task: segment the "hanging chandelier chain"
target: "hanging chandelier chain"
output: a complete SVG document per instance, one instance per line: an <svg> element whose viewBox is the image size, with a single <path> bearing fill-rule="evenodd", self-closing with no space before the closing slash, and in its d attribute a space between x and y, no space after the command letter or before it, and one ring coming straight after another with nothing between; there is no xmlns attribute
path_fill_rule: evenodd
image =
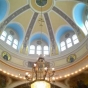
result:
<svg viewBox="0 0 88 88"><path fill-rule="evenodd" d="M41 82L42 80L45 81L51 82L52 81L52 77L53 77L55 73L55 69L54 68L50 69L50 63L44 60L44 57L39 57L39 58L34 64L32 68L32 72L30 75L28 72L25 74L25 78L29 81L31 82L40 80ZM42 35L43 27L42 29L43 25L43 21L44 22L43 17L42 13L43 15L42 11L43 7L42 9L42 1L44 0L40 0L41 5L40 10L41 8L40 17L38 21L40 24L41 31L40 29L41 33L40 34L40 41L42 44Z"/></svg>
<svg viewBox="0 0 88 88"><path fill-rule="evenodd" d="M43 21L42 10L42 0L40 0L41 6L40 12L41 10L40 15L39 21L38 19L40 25L39 25L41 29L40 32L40 42L42 42L42 28L44 20Z"/></svg>

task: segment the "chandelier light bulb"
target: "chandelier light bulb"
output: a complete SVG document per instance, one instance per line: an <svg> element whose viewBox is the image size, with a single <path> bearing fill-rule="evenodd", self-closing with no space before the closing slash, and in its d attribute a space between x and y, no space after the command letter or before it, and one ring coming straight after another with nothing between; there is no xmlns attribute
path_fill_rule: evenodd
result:
<svg viewBox="0 0 88 88"><path fill-rule="evenodd" d="M47 76L45 79L46 80L48 80Z"/></svg>
<svg viewBox="0 0 88 88"><path fill-rule="evenodd" d="M55 71L55 68L52 68L52 71Z"/></svg>
<svg viewBox="0 0 88 88"><path fill-rule="evenodd" d="M46 72L48 68L47 67L43 68L45 69Z"/></svg>
<svg viewBox="0 0 88 88"><path fill-rule="evenodd" d="M55 81L55 77L52 77L52 80Z"/></svg>
<svg viewBox="0 0 88 88"><path fill-rule="evenodd" d="M27 72L24 74L29 75L29 73Z"/></svg>
<svg viewBox="0 0 88 88"><path fill-rule="evenodd" d="M36 67L37 66L34 62L34 67Z"/></svg>
<svg viewBox="0 0 88 88"><path fill-rule="evenodd" d="M32 75L28 74L28 78L29 77Z"/></svg>

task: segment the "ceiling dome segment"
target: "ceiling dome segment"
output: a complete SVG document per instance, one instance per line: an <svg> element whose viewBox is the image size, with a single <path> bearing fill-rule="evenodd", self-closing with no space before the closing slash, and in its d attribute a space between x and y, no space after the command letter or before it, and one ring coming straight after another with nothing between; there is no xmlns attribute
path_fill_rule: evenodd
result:
<svg viewBox="0 0 88 88"><path fill-rule="evenodd" d="M7 0L0 0L0 20L1 22L4 18L6 14L8 9L8 5Z"/></svg>
<svg viewBox="0 0 88 88"><path fill-rule="evenodd" d="M52 9L54 2L54 0L29 0L30 7L36 12L40 13L41 11L41 5L42 7L42 12L46 12L50 10L51 9Z"/></svg>
<svg viewBox="0 0 88 88"><path fill-rule="evenodd" d="M74 31L71 27L67 26L62 26L57 30L56 35L56 40L59 50L60 48L60 40L63 34L64 34L69 31Z"/></svg>
<svg viewBox="0 0 88 88"><path fill-rule="evenodd" d="M76 24L81 28L85 35L87 35L87 34L86 30L84 26L83 19L84 10L86 6L84 3L79 3L74 7L73 12L73 18Z"/></svg>
<svg viewBox="0 0 88 88"><path fill-rule="evenodd" d="M32 35L29 41L29 43L30 43L36 40L41 40L41 37L43 41L45 41L49 46L50 44L50 42L48 38L45 34L41 33L43 34L39 33L35 33L37 34Z"/></svg>
<svg viewBox="0 0 88 88"><path fill-rule="evenodd" d="M5 28L9 28L13 30L18 34L19 38L19 45L18 47L19 49L21 45L24 37L24 33L23 29L21 25L17 23L12 23L6 26L8 27Z"/></svg>

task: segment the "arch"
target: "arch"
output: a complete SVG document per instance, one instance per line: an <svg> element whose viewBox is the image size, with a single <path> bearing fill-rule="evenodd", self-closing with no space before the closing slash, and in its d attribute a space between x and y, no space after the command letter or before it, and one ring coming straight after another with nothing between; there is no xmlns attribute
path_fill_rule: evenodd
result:
<svg viewBox="0 0 88 88"><path fill-rule="evenodd" d="M63 25L65 26L61 26L60 29L59 27L56 33L56 37L55 35L56 39L56 41L59 49L60 51L60 40L63 34L64 34L69 31L74 31L72 27L65 25L67 26Z"/></svg>
<svg viewBox="0 0 88 88"><path fill-rule="evenodd" d="M20 49L20 47L22 44L22 43L24 36L24 32L22 26L18 23L10 23L12 24L8 24L6 28L9 28L15 31L17 34L19 38L19 42L18 49Z"/></svg>
<svg viewBox="0 0 88 88"><path fill-rule="evenodd" d="M86 7L86 4L82 3L78 3L78 5L77 3L73 9L73 18L76 24L78 25L85 35L87 35L87 33L86 29L84 25L83 19L83 15Z"/></svg>
<svg viewBox="0 0 88 88"><path fill-rule="evenodd" d="M0 21L2 21L6 15L8 9L8 5L7 0L0 0L0 13L3 13L1 14L0 15Z"/></svg>
<svg viewBox="0 0 88 88"><path fill-rule="evenodd" d="M46 42L48 45L49 47L50 43L49 39L44 33L40 34L42 33L37 33L33 35L32 35L29 41L29 43L33 42L35 40L40 40L41 38L42 35L42 40Z"/></svg>

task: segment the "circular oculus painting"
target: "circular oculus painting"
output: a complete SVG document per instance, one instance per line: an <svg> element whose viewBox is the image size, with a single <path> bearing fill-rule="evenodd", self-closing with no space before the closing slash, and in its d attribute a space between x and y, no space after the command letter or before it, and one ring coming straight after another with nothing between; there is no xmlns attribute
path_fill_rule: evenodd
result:
<svg viewBox="0 0 88 88"><path fill-rule="evenodd" d="M47 4L47 0L36 0L37 5L42 6L46 5Z"/></svg>

